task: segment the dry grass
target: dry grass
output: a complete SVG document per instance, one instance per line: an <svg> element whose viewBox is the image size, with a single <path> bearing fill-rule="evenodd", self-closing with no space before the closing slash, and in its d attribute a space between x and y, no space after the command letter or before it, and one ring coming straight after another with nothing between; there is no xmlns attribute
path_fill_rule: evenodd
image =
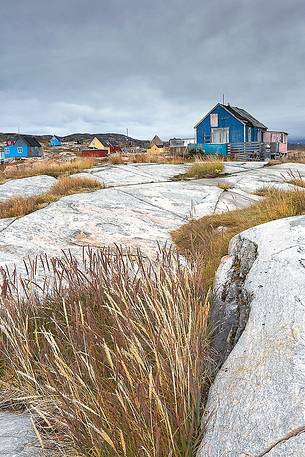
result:
<svg viewBox="0 0 305 457"><path fill-rule="evenodd" d="M101 189L105 187L104 184L93 178L84 176L75 176L71 177L63 177L59 178L55 184L51 188L49 193L53 195L60 196L68 195L80 192L92 191Z"/></svg>
<svg viewBox="0 0 305 457"><path fill-rule="evenodd" d="M217 159L212 160L197 161L183 174L176 176L175 179L191 179L193 178L198 179L206 177L215 177L220 175L224 170L224 164L223 160Z"/></svg>
<svg viewBox="0 0 305 457"><path fill-rule="evenodd" d="M68 175L80 172L86 169L90 169L96 164L96 160L93 158L83 158L79 159L63 161L58 161L46 160L34 162L30 165L28 164L24 164L17 166L10 166L0 173L0 179L4 180L9 179L13 179L36 176L39 175L47 175L57 177L64 174Z"/></svg>
<svg viewBox="0 0 305 457"><path fill-rule="evenodd" d="M159 260L152 264L140 256L123 255L119 248L114 253L106 249L102 251L84 253L84 262L80 264L68 254L63 260L41 258L48 277L55 277L52 287L39 289L37 296L34 287L35 279L24 283L23 299L17 297L9 279L5 278L1 296L3 303L0 319L2 335L2 380L9 379L12 400L23 402L39 416L47 431L52 432L74 448L78 455L96 457L116 456L129 457L190 457L195 455L201 436L200 426L202 395L208 383L209 365L207 320L208 306L203 283L196 270L181 265L173 254L162 252Z"/></svg>
<svg viewBox="0 0 305 457"><path fill-rule="evenodd" d="M288 183L289 183L296 186L300 187L305 188L305 179L304 179L300 177L298 178L294 178L288 181Z"/></svg>
<svg viewBox="0 0 305 457"><path fill-rule="evenodd" d="M8 199L3 202L0 202L0 218L6 218L22 216L30 213L36 210L36 203L35 198L31 197L14 196Z"/></svg>
<svg viewBox="0 0 305 457"><path fill-rule="evenodd" d="M113 154L109 156L109 160L111 164L123 164L125 163L124 159L121 154L117 153L118 154Z"/></svg>
<svg viewBox="0 0 305 457"><path fill-rule="evenodd" d="M158 155L148 154L142 153L144 154L128 154L127 158L128 162L135 163L149 163L170 164L182 164L186 163L193 162L193 158L181 157L173 157Z"/></svg>
<svg viewBox="0 0 305 457"><path fill-rule="evenodd" d="M294 155L290 155L286 158L280 159L273 159L268 162L265 166L270 166L283 164L296 163L305 164L305 159L304 154L301 158L301 156Z"/></svg>
<svg viewBox="0 0 305 457"><path fill-rule="evenodd" d="M298 170L296 173L292 170L289 170L288 173L288 177L284 177L284 181L289 184L291 184L298 187L305 188L305 180L302 176Z"/></svg>
<svg viewBox="0 0 305 457"><path fill-rule="evenodd" d="M276 219L303 214L305 214L305 194L303 190L282 191L274 189L268 188L263 192L261 189L261 195L265 195L265 199L245 209L232 211L220 214L216 214L204 217L198 220L194 220L183 226L172 233L172 237L177 246L179 251L191 259L202 258L202 274L206 281L211 285L213 281L216 269L218 268L221 258L227 254L228 244L232 237L246 229Z"/></svg>
<svg viewBox="0 0 305 457"><path fill-rule="evenodd" d="M217 187L225 191L228 190L232 189L234 186L228 183L224 182L219 182L218 184L217 182Z"/></svg>
<svg viewBox="0 0 305 457"><path fill-rule="evenodd" d="M20 217L37 210L50 203L58 200L63 196L84 192L88 192L104 188L103 184L90 177L60 177L57 181L50 189L49 191L37 196L28 196L30 197L16 196L12 197L3 202L0 202L0 218Z"/></svg>

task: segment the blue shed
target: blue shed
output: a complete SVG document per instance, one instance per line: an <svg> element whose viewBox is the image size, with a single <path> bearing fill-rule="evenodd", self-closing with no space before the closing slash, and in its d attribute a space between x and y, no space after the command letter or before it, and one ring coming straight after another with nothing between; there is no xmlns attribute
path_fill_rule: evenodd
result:
<svg viewBox="0 0 305 457"><path fill-rule="evenodd" d="M197 144L229 144L252 143L263 143L263 134L268 128L243 109L219 103L215 107L198 122L195 126Z"/></svg>
<svg viewBox="0 0 305 457"><path fill-rule="evenodd" d="M62 145L60 138L55 135L50 139L49 145L52 147L58 147Z"/></svg>
<svg viewBox="0 0 305 457"><path fill-rule="evenodd" d="M43 150L41 145L34 136L26 135L18 135L16 141L12 144L4 146L4 159L14 158L37 157L43 157Z"/></svg>

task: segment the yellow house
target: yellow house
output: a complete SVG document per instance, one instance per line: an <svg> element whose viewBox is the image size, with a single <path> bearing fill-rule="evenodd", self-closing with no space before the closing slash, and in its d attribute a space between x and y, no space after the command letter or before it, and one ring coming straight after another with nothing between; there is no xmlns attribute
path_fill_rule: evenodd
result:
<svg viewBox="0 0 305 457"><path fill-rule="evenodd" d="M147 150L147 153L152 154L160 154L165 152L165 148L163 144L157 145L156 144L152 144Z"/></svg>
<svg viewBox="0 0 305 457"><path fill-rule="evenodd" d="M107 150L109 154L110 152L110 147L106 146L102 143L102 138L99 136L95 136L89 145L89 148L101 150Z"/></svg>

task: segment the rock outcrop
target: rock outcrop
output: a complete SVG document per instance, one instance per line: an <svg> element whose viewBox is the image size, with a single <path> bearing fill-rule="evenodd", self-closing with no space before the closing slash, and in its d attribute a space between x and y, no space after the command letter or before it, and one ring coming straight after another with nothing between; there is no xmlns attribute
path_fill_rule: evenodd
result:
<svg viewBox="0 0 305 457"><path fill-rule="evenodd" d="M228 356L211 387L203 423L204 437L197 457L304 457L305 453L305 250L305 215L271 222L248 230L235 237L231 242L228 256L224 259L217 273L214 294L213 319L219 321L218 335L215 341L216 347L221 350L220 363Z"/></svg>
<svg viewBox="0 0 305 457"><path fill-rule="evenodd" d="M49 176L42 175L30 177L11 180L5 183L0 185L0 201L4 201L9 198L15 196L19 196L28 197L38 195L48 191L56 182L56 178Z"/></svg>

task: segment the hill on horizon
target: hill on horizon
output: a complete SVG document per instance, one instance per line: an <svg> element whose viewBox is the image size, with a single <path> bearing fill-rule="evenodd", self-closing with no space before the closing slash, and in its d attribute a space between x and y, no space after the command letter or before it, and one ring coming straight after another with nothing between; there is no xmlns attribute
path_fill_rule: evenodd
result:
<svg viewBox="0 0 305 457"><path fill-rule="evenodd" d="M105 141L112 143L117 144L124 147L130 146L135 147L145 147L149 144L149 140L141 140L133 138L123 134L113 133L104 133L102 134L98 133L94 134L86 133L73 133L71 134L62 136L56 135L61 139L63 143L68 142L76 142L87 143L91 141L94 137L98 135ZM0 133L0 142L12 141L19 133ZM32 135L43 142L47 142L51 139L53 135Z"/></svg>

